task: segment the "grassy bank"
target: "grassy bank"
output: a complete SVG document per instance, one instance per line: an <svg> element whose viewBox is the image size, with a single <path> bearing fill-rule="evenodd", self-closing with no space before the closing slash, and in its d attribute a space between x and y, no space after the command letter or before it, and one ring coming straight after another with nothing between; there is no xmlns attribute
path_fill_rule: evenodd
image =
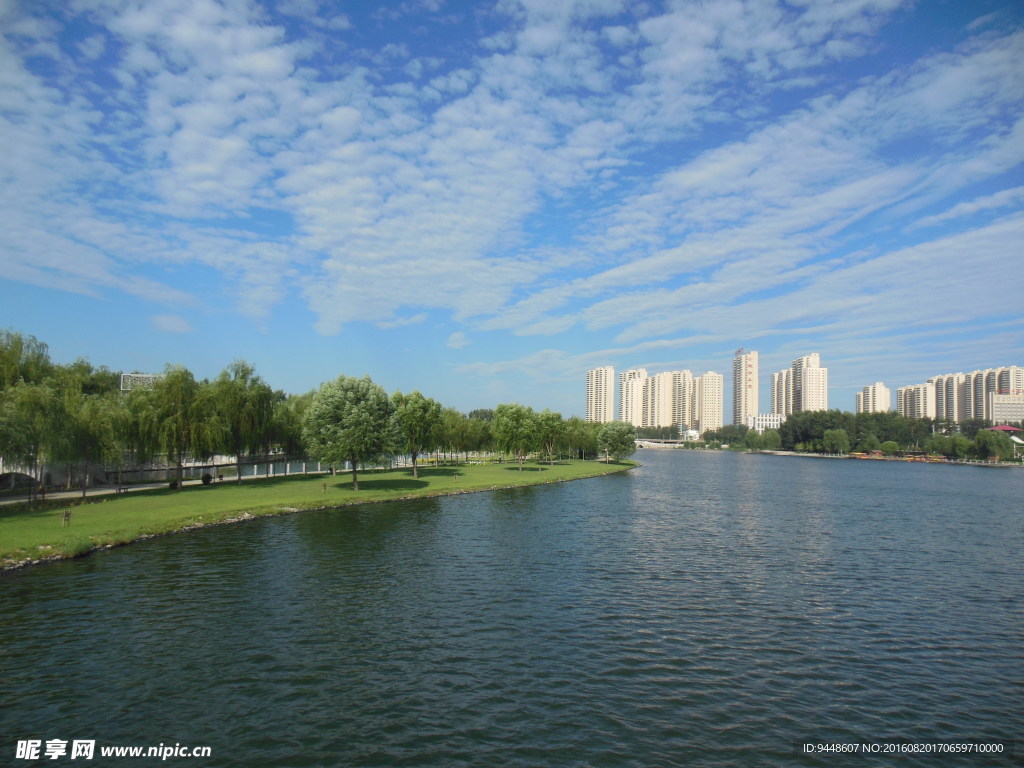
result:
<svg viewBox="0 0 1024 768"><path fill-rule="evenodd" d="M360 492L352 492L350 475L305 475L247 480L240 485L232 483L188 486L182 490L158 489L94 498L83 504L51 504L44 508L15 505L0 507L0 568L8 568L41 560L75 557L101 547L121 545L142 538L255 517L296 512L303 510L559 482L628 470L634 463L608 464L576 461L552 465L527 463L521 473L515 464L475 465L421 469L417 480L409 468L360 473ZM62 527L62 510L71 508L70 526Z"/></svg>

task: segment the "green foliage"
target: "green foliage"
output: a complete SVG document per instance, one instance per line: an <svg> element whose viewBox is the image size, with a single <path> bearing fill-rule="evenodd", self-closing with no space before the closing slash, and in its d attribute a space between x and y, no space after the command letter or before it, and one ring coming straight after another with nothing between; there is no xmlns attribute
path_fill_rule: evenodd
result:
<svg viewBox="0 0 1024 768"><path fill-rule="evenodd" d="M31 469L36 481L32 493L41 481L42 465L57 449L57 442L60 437L60 402L54 389L47 384L30 383L20 379L15 385L0 393L0 456L10 463L21 464Z"/></svg>
<svg viewBox="0 0 1024 768"><path fill-rule="evenodd" d="M217 415L213 388L208 381L197 382L189 370L180 366L168 366L163 376L154 385L152 390L136 390L137 416L140 420L146 441L151 443L175 465L179 490L182 486L184 460L188 458L201 458L210 456L224 443L225 426Z"/></svg>
<svg viewBox="0 0 1024 768"><path fill-rule="evenodd" d="M274 411L275 397L272 389L255 372L254 367L242 360L234 362L217 377L212 386L212 404L222 427L221 449L226 453L236 456L236 468L237 482L241 482L241 463L243 456L269 452L274 423Z"/></svg>
<svg viewBox="0 0 1024 768"><path fill-rule="evenodd" d="M39 341L35 337L8 330L1 330L0 335L0 393L21 381L28 383L39 383L49 376L53 367L50 361L47 345Z"/></svg>
<svg viewBox="0 0 1024 768"><path fill-rule="evenodd" d="M849 452L850 448L850 442L846 430L842 429L835 429L831 430L826 430L823 435L822 444L826 453L835 454L844 454Z"/></svg>
<svg viewBox="0 0 1024 768"><path fill-rule="evenodd" d="M702 435L702 439L706 442L732 445L733 444L744 444L745 437L750 430L746 425L734 425L730 424L722 427L716 430L708 430Z"/></svg>
<svg viewBox="0 0 1024 768"><path fill-rule="evenodd" d="M762 435L762 450L772 451L776 451L780 450L782 443L781 435L777 429L766 429Z"/></svg>
<svg viewBox="0 0 1024 768"><path fill-rule="evenodd" d="M383 389L368 377L355 378L342 375L333 381L324 383L314 397L304 417L304 437L311 454L321 461L337 466L343 466L346 461L351 462L353 477L353 489L358 490L358 466L360 462L371 462L391 455L396 448L397 436L393 428L392 416L394 408L391 400Z"/></svg>
<svg viewBox="0 0 1024 768"><path fill-rule="evenodd" d="M547 409L537 416L538 439L550 461L554 464L554 457L555 449L562 439L565 427L561 414Z"/></svg>
<svg viewBox="0 0 1024 768"><path fill-rule="evenodd" d="M895 455L900 449L899 444L894 441L886 441L880 444L880 449L884 455L889 456Z"/></svg>
<svg viewBox="0 0 1024 768"><path fill-rule="evenodd" d="M996 461L1013 456L1013 444L1008 435L1003 432L989 429L981 429L976 434L974 440L974 454L981 459Z"/></svg>
<svg viewBox="0 0 1024 768"><path fill-rule="evenodd" d="M495 442L501 450L514 456L519 464L520 472L528 454L538 447L540 433L537 415L532 408L515 403L498 405L494 412L492 426Z"/></svg>
<svg viewBox="0 0 1024 768"><path fill-rule="evenodd" d="M440 403L425 397L418 390L406 395L396 392L393 396L394 417L402 449L411 456L414 477L418 478L417 457L422 453L431 451L444 436L458 443L458 431L455 427L447 437L443 432L442 409ZM456 425L461 419L455 419ZM462 416L456 412L456 416Z"/></svg>
<svg viewBox="0 0 1024 768"><path fill-rule="evenodd" d="M566 420L562 438L569 454L581 458L598 454L598 434L602 425L594 422L588 422L581 418L574 416Z"/></svg>
<svg viewBox="0 0 1024 768"><path fill-rule="evenodd" d="M598 434L598 445L601 452L617 461L632 455L636 449L635 442L637 438L635 427L631 424L619 420L603 424Z"/></svg>

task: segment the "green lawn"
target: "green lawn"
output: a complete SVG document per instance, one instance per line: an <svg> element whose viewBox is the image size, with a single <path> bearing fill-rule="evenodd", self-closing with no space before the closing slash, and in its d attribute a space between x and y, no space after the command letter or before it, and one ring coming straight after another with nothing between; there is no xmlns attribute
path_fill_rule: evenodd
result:
<svg viewBox="0 0 1024 768"><path fill-rule="evenodd" d="M163 534L194 525L205 525L240 517L247 513L253 516L272 515L308 509L556 482L623 471L636 464L574 461L552 465L528 462L521 473L516 464L484 464L420 469L417 480L409 468L359 473L360 492L351 491L351 475L305 475L247 480L240 484L188 485L182 490L158 489L90 498L86 504L49 501L44 508L30 508L26 505L0 505L0 569L23 561L51 557L73 557L103 546L127 543L146 535ZM71 508L70 526L62 527L62 509Z"/></svg>

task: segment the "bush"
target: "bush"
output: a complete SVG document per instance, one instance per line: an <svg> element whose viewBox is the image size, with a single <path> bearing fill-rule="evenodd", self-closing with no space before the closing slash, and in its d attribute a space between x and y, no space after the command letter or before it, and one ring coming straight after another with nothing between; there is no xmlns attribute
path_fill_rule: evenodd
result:
<svg viewBox="0 0 1024 768"><path fill-rule="evenodd" d="M204 485L208 485L212 483L213 479L212 475L208 473L204 473L202 476L202 482Z"/></svg>

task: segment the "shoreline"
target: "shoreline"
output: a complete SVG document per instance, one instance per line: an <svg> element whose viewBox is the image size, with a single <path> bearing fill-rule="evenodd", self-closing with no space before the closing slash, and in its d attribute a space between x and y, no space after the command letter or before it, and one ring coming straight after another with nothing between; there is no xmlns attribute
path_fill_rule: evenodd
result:
<svg viewBox="0 0 1024 768"><path fill-rule="evenodd" d="M737 453L751 455L765 455L823 459L848 459L868 461L879 461L918 464L1000 468L1024 468L1024 464L1016 462L996 462L953 460L946 459L938 460L924 460L917 458L912 458L893 456L889 457L885 456L872 457L866 456L855 456L847 454L824 454L809 452L759 450L755 451L747 450L733 451L729 448L704 448L688 449L672 444L643 444L638 448L661 450L689 450L709 452Z"/></svg>
<svg viewBox="0 0 1024 768"><path fill-rule="evenodd" d="M142 531L128 539L118 539L114 541L98 541L87 549L58 553L49 556L0 561L0 579L5 574L27 568L85 557L95 552L127 546L136 542L208 528L245 522L265 518L356 506L379 504L489 492L500 490L548 485L600 477L627 472L639 466L639 462L627 461L611 469L591 474L530 482L509 483L486 486L432 491L428 488L420 492L385 498L349 499L335 503L291 506L273 505L226 511L227 517L205 521L193 519L183 519L179 525L168 530ZM39 544L37 548L53 548L54 545ZM93 537L113 536L116 534L98 534Z"/></svg>

